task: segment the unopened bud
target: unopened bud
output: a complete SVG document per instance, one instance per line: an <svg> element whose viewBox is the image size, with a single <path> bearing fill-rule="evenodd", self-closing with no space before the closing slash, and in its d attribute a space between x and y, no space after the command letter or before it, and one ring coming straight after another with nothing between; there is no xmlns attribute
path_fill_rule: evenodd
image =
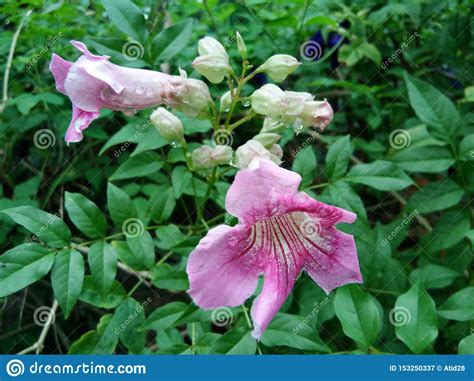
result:
<svg viewBox="0 0 474 381"><path fill-rule="evenodd" d="M195 69L212 83L216 84L221 83L227 73L231 70L229 64L228 57L220 54L210 54L206 55L201 55L194 60L192 64Z"/></svg>
<svg viewBox="0 0 474 381"><path fill-rule="evenodd" d="M285 94L278 86L271 84L266 84L259 89L254 92L251 96L252 107L256 113L268 116L277 116L282 115L285 113L287 106L287 102Z"/></svg>
<svg viewBox="0 0 474 381"><path fill-rule="evenodd" d="M232 159L233 154L233 150L230 146L222 145L218 145L212 150L211 155L211 157L215 164L219 165L228 164L229 164Z"/></svg>
<svg viewBox="0 0 474 381"><path fill-rule="evenodd" d="M236 31L237 45L238 50L242 58L245 59L247 56L247 50L246 45L242 37L238 31Z"/></svg>
<svg viewBox="0 0 474 381"><path fill-rule="evenodd" d="M282 54L278 54L271 57L262 65L256 70L259 72L264 72L268 74L275 82L281 82L286 79L287 76L296 70L301 63L299 62L293 57L289 55Z"/></svg>
<svg viewBox="0 0 474 381"><path fill-rule="evenodd" d="M211 156L213 149L211 146L204 145L192 151L192 161L194 166L198 169L213 169L216 165Z"/></svg>
<svg viewBox="0 0 474 381"><path fill-rule="evenodd" d="M281 137L279 134L273 133L261 133L251 138L261 143L264 147L268 149L269 148L273 145L278 142Z"/></svg>
<svg viewBox="0 0 474 381"><path fill-rule="evenodd" d="M182 112L187 116L191 118L200 117L206 117L209 110L209 105L212 101L208 87L203 81L195 79L187 79L175 76L174 81L172 85L177 88L176 95L170 102L170 106L177 110Z"/></svg>
<svg viewBox="0 0 474 381"><path fill-rule="evenodd" d="M280 145L276 144L273 144L271 148L270 146L269 152L275 157L279 160L281 160L283 156L283 151Z"/></svg>
<svg viewBox="0 0 474 381"><path fill-rule="evenodd" d="M281 120L270 118L272 117L266 117L264 120L262 128L260 132L263 133L272 132L277 131L285 127Z"/></svg>
<svg viewBox="0 0 474 381"><path fill-rule="evenodd" d="M161 136L168 142L174 142L179 141L183 139L183 126L180 120L174 115L161 106L151 114L150 119L152 123L157 129Z"/></svg>
<svg viewBox="0 0 474 381"><path fill-rule="evenodd" d="M333 110L329 103L325 100L323 101L313 101L307 102L305 108L301 114L301 118L304 125L307 126L317 127L323 130L328 126L331 121L333 117Z"/></svg>
<svg viewBox="0 0 474 381"><path fill-rule="evenodd" d="M252 161L257 158L264 158L269 159L273 161L279 165L281 162L277 157L273 155L259 142L255 140L249 140L248 142L241 146L237 148L236 153L236 164L238 168L243 169L247 168Z"/></svg>
<svg viewBox="0 0 474 381"><path fill-rule="evenodd" d="M205 37L199 40L198 45L198 49L199 55L212 55L217 54L222 55L226 57L228 57L227 53L224 47L220 42L213 38L208 36Z"/></svg>
<svg viewBox="0 0 474 381"><path fill-rule="evenodd" d="M221 112L225 112L229 111L230 106L232 101L231 97L231 93L232 92L228 91L221 96L220 103L220 108Z"/></svg>
<svg viewBox="0 0 474 381"><path fill-rule="evenodd" d="M313 97L310 93L304 92L284 91L287 98L288 106L286 112L286 116L293 116L300 115L304 110L307 102L313 101Z"/></svg>

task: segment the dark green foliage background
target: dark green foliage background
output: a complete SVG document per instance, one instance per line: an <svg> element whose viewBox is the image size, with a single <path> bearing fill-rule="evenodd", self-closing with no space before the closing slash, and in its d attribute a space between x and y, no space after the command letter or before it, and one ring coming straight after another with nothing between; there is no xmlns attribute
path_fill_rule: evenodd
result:
<svg viewBox="0 0 474 381"><path fill-rule="evenodd" d="M11 68L8 90L9 99L0 115L0 212L0 266L0 353L17 353L37 342L42 327L34 322L35 311L58 300L60 307L42 349L42 353L233 353L237 354L346 353L474 353L474 291L472 275L474 164L472 8L467 1L210 1L135 1L135 8L126 0L46 2L35 0L5 2L0 7L0 66L3 78L13 35L27 10L33 10L19 36ZM52 51L73 62L79 54L68 42L72 39L86 42L93 52L110 55L113 63L177 73L179 66L198 79L190 64L197 54L197 40L209 34L220 40L227 49L233 63L239 65L235 29L245 38L251 63L258 66L275 53L291 54L304 64L280 86L286 89L311 92L318 99L327 98L335 110L334 121L321 136L284 130L284 166L303 174L303 189L320 200L354 211L359 217L353 226L340 227L355 235L364 279L363 285L342 287L328 296L303 273L294 290L257 347L246 314L251 305L232 309L232 321L213 325L211 312L197 309L185 292L188 286L185 267L188 254L211 226L237 223L223 209L225 195L236 171L232 169L209 188L205 177L187 170L180 148L169 148L153 128L136 133L146 122L150 109L131 117L105 110L86 132L83 142L66 147L63 137L72 113L68 98L56 92L48 66ZM331 48L324 43L319 61L303 59L300 48L319 31L325 42L337 32L345 41ZM211 123L183 118L188 140L193 148L211 136ZM122 233L122 223L129 218L139 218L147 229L140 237L126 238ZM240 126L234 137L234 149L259 132L261 122ZM136 39L143 48L141 59L130 61L121 53L125 42ZM34 144L35 133L43 128L54 132L55 143L45 150ZM49 228L33 244L31 234L46 224ZM217 99L225 90L224 85L211 85L211 93ZM248 95L261 84L254 80L243 92Z"/></svg>

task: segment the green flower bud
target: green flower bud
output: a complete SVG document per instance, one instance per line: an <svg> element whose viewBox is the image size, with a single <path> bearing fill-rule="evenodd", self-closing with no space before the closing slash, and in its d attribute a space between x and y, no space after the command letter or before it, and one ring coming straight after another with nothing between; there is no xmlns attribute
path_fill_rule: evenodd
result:
<svg viewBox="0 0 474 381"><path fill-rule="evenodd" d="M151 114L150 119L152 123L157 129L161 136L168 142L175 142L183 140L183 126L180 120L174 115L161 106Z"/></svg>
<svg viewBox="0 0 474 381"><path fill-rule="evenodd" d="M213 161L211 156L213 149L211 146L203 145L193 151L191 156L193 165L198 169L213 169L217 164Z"/></svg>
<svg viewBox="0 0 474 381"><path fill-rule="evenodd" d="M297 61L294 57L288 55L282 54L278 54L269 58L264 64L257 68L257 72L264 72L268 74L275 82L281 82L286 79L286 77L297 69L301 63Z"/></svg>

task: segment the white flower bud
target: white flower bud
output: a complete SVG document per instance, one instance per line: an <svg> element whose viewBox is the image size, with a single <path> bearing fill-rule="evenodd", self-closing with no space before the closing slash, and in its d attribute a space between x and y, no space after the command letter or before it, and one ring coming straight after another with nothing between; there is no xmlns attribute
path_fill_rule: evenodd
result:
<svg viewBox="0 0 474 381"><path fill-rule="evenodd" d="M242 37L238 31L236 31L237 47L239 52L243 59L245 59L247 55L247 50L246 45Z"/></svg>
<svg viewBox="0 0 474 381"><path fill-rule="evenodd" d="M186 79L175 75L171 83L172 91L175 95L169 103L169 105L178 111L182 112L187 116L191 118L200 117L205 117L209 110L209 103L212 102L208 86L203 81L195 79Z"/></svg>
<svg viewBox="0 0 474 381"><path fill-rule="evenodd" d="M285 93L277 86L272 84L267 84L262 87L254 92L251 96L252 107L256 113L272 117L279 116L283 115L286 111L287 105L287 101Z"/></svg>
<svg viewBox="0 0 474 381"><path fill-rule="evenodd" d="M183 138L183 126L180 120L174 115L161 106L151 114L150 119L152 123L157 129L160 134L166 141L171 142L181 141Z"/></svg>
<svg viewBox="0 0 474 381"><path fill-rule="evenodd" d="M198 169L213 169L216 165L211 156L213 149L211 146L203 145L193 151L191 156L193 165Z"/></svg>
<svg viewBox="0 0 474 381"><path fill-rule="evenodd" d="M225 76L231 69L229 64L228 57L220 54L209 54L207 55L201 55L194 60L192 64L195 69L212 83L216 84L221 83Z"/></svg>
<svg viewBox="0 0 474 381"><path fill-rule="evenodd" d="M229 164L232 159L233 154L233 150L230 146L222 145L218 145L212 150L211 154L211 158L214 162L215 164L220 165L225 164Z"/></svg>
<svg viewBox="0 0 474 381"><path fill-rule="evenodd" d="M281 137L279 134L273 133L261 133L251 138L261 143L264 147L268 149L269 148L273 145L278 142Z"/></svg>
<svg viewBox="0 0 474 381"><path fill-rule="evenodd" d="M307 102L313 101L313 97L310 93L304 92L284 91L287 98L288 107L286 111L286 116L293 116L300 115L304 110Z"/></svg>
<svg viewBox="0 0 474 381"><path fill-rule="evenodd" d="M272 154L266 149L265 149L261 143L255 140L249 140L248 142L241 146L237 148L236 153L236 164L238 168L243 169L247 168L252 161L257 158L263 158L270 159L280 166L281 162L279 158Z"/></svg>
<svg viewBox="0 0 474 381"><path fill-rule="evenodd" d="M293 57L289 55L282 54L278 54L269 58L264 64L257 68L257 72L264 72L268 74L275 82L281 82L286 79L287 76L296 70L301 63L299 62Z"/></svg>
<svg viewBox="0 0 474 381"><path fill-rule="evenodd" d="M283 156L283 151L280 145L276 144L273 144L271 148L270 146L269 152L275 157L279 160L281 160Z"/></svg>
<svg viewBox="0 0 474 381"><path fill-rule="evenodd" d="M323 101L313 101L307 102L303 111L301 115L301 118L303 125L308 126L317 127L323 130L328 126L331 121L333 117L333 110L329 103L325 100Z"/></svg>
<svg viewBox="0 0 474 381"><path fill-rule="evenodd" d="M227 53L224 47L220 42L213 38L208 36L205 37L199 40L198 45L198 49L199 55L216 55L214 54L222 55L228 58L228 57Z"/></svg>
<svg viewBox="0 0 474 381"><path fill-rule="evenodd" d="M220 101L220 108L221 112L225 112L229 111L230 106L232 101L231 96L230 90L229 90L222 95Z"/></svg>

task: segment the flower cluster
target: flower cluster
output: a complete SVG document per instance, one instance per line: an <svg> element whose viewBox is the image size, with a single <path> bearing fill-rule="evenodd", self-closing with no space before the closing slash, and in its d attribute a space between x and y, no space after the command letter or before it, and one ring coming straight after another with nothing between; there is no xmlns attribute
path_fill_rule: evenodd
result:
<svg viewBox="0 0 474 381"><path fill-rule="evenodd" d="M173 146L182 148L189 170L214 181L225 171L216 171L221 166L232 166L239 169L226 197L226 211L239 219L237 226L220 225L210 230L188 257L187 271L190 282L189 293L197 305L205 309L238 306L254 294L260 275L264 277L263 289L254 302L251 312L254 325L253 337L259 339L292 290L294 283L303 269L327 292L347 283L362 281L353 236L337 230L336 225L340 223L352 223L356 217L352 212L322 203L299 191L300 175L281 167L283 160L283 151L279 143L282 129L290 127L298 133L307 127L324 130L333 118L333 111L327 100L317 101L310 93L286 91L274 84L267 84L247 95L243 95L244 87L256 74L264 73L275 82L282 82L299 67L300 63L289 55L278 54L271 57L260 66L253 68L247 60L247 48L241 35L236 33L237 47L242 59L242 71L238 75L231 65L225 48L213 37L205 37L198 42L198 56L192 63L194 69L212 83L217 84L227 80L230 89L221 96L219 108L212 101L208 87L202 80L190 79L182 70L178 76L147 70L126 68L112 64L107 56L93 55L82 42L71 42L83 54L74 64L53 54L50 68L55 78L57 90L67 95L71 99L73 110L72 119L66 135L67 143L82 140L82 133L104 108L130 113L143 109L158 107L149 118L162 137ZM181 112L191 118L205 118L211 121L215 133L232 137L239 126L244 126L255 117L264 116L263 125L260 132L234 150L232 138L224 144L214 138L212 144L204 144L189 152L182 120L174 111Z"/></svg>

